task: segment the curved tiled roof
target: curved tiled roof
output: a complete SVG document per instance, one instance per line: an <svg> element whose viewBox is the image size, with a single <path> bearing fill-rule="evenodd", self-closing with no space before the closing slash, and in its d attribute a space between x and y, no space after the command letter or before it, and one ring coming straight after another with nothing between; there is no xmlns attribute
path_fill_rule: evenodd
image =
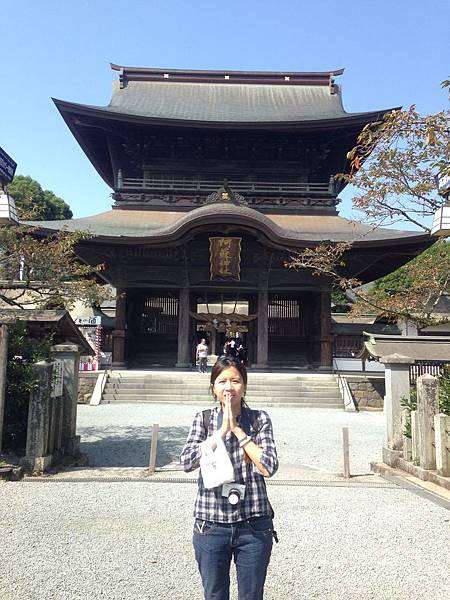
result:
<svg viewBox="0 0 450 600"><path fill-rule="evenodd" d="M85 112L112 117L131 117L161 121L228 124L311 123L323 121L345 121L360 118L368 121L379 119L389 109L372 112L348 113L344 111L340 92L330 93L329 88L324 86L290 86L267 84L231 84L163 82L149 82L131 81L123 90L117 82L113 82L113 93L109 106L103 107L54 100L60 111Z"/></svg>
<svg viewBox="0 0 450 600"><path fill-rule="evenodd" d="M359 120L368 122L379 119L389 109L375 112L346 113L343 107L340 89L334 82L334 76L342 74L343 70L320 73L283 73L224 71L191 71L131 68L112 65L113 69L120 71L119 81L113 81L113 93L109 105L104 107L72 103L54 100L61 112L80 112L112 118L138 119L190 124L247 125L261 126L265 124L313 124L321 121L332 122Z"/></svg>
<svg viewBox="0 0 450 600"><path fill-rule="evenodd" d="M278 122L340 118L345 115L340 94L330 94L329 88L324 86L293 86L250 84L178 83L132 81L124 88L120 90L118 82L114 82L112 98L107 110L114 112L165 119L223 122Z"/></svg>
<svg viewBox="0 0 450 600"><path fill-rule="evenodd" d="M291 215L263 214L251 208L227 203L209 204L187 212L140 210L113 210L89 217L60 221L43 221L29 223L39 228L47 230L89 231L95 238L103 238L121 242L150 243L179 238L191 228L205 224L211 225L231 225L252 227L261 231L274 241L281 244L290 245L300 244L313 245L323 242L338 242L349 241L359 246L392 243L423 241L429 236L422 233L383 228L374 228L359 222L346 219L337 215Z"/></svg>

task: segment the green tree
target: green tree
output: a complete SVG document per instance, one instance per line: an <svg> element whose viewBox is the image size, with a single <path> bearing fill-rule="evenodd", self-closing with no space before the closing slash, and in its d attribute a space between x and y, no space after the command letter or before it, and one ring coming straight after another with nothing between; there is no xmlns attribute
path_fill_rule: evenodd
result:
<svg viewBox="0 0 450 600"><path fill-rule="evenodd" d="M104 265L88 266L76 256L76 246L90 236L86 233L62 231L46 236L40 235L35 226L22 224L0 226L0 307L29 308L63 308L70 309L78 300L87 305L98 304L108 296L105 286L99 285L99 274ZM68 205L50 191L42 189L41 185L30 177L18 175L8 187L8 192L15 198L19 219L35 221L69 219L73 216Z"/></svg>
<svg viewBox="0 0 450 600"><path fill-rule="evenodd" d="M435 312L435 308L442 296L450 294L450 244L444 240L440 240L417 257L402 267L375 282L372 288L360 296L352 311L362 313L379 306L382 311L425 325L438 322L439 318Z"/></svg>
<svg viewBox="0 0 450 600"><path fill-rule="evenodd" d="M7 192L14 198L19 217L23 219L42 220L56 220L71 219L73 215L68 204L49 190L43 190L40 184L29 176L18 175L14 177L13 181L8 185Z"/></svg>
<svg viewBox="0 0 450 600"><path fill-rule="evenodd" d="M363 214L365 222L371 222L375 225L390 225L400 222L412 224L424 231L431 231L425 218L432 216L442 204L442 199L437 192L436 175L450 175L450 123L448 110L439 112L433 115L421 115L413 105L407 110L397 110L387 113L382 121L369 124L364 128L358 139L357 144L348 154L350 165L349 173L340 173L336 177L356 186L357 192L353 199L353 206Z"/></svg>
<svg viewBox="0 0 450 600"><path fill-rule="evenodd" d="M17 308L63 308L70 309L78 300L88 306L101 303L108 295L105 286L99 284L99 275L104 265L90 266L82 262L76 255L76 246L85 239L91 237L88 233L62 231L43 237L37 235L35 229L30 226L2 226L0 230L0 247L3 251L0 255L0 305Z"/></svg>
<svg viewBox="0 0 450 600"><path fill-rule="evenodd" d="M374 227L401 222L407 222L426 232L430 231L428 220L443 203L436 186L435 176L450 175L450 111L442 111L434 115L422 116L413 106L406 110L397 110L386 114L383 120L366 126L359 137L356 145L348 155L349 171L335 176L353 185L358 190L352 203L362 214L365 222L373 222ZM333 286L344 290L351 289L357 299L353 312L376 312L409 319L422 324L433 322L433 308L443 294L450 294L450 257L449 244L441 241L394 273L385 277L366 292L360 288L361 282L355 278L348 278L341 275L346 262L346 253L352 248L350 243L325 244L313 249L307 249L293 256L286 266L293 269L305 268L310 269L314 275L327 278Z"/></svg>

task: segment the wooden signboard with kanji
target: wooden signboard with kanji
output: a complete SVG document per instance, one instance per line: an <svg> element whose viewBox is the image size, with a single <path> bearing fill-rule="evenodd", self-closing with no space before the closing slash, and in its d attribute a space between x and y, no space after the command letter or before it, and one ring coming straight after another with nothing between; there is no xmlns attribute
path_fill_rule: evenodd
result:
<svg viewBox="0 0 450 600"><path fill-rule="evenodd" d="M241 237L210 237L210 279L213 280L219 279L240 281L241 242Z"/></svg>

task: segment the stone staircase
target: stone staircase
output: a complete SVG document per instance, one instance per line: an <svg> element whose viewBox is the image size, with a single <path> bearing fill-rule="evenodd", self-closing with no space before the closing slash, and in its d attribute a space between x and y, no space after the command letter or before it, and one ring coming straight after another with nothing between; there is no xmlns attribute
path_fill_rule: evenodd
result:
<svg viewBox="0 0 450 600"><path fill-rule="evenodd" d="M209 374L168 371L113 371L108 376L102 397L102 403L125 403L170 402L192 404L211 404L211 395L209 389ZM330 374L317 374L255 373L248 374L248 392L246 398L250 406L289 406L343 408L343 401L335 376Z"/></svg>

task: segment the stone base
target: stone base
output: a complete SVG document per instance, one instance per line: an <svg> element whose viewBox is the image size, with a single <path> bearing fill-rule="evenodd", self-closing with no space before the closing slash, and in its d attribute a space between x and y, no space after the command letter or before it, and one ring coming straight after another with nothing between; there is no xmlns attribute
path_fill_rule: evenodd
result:
<svg viewBox="0 0 450 600"><path fill-rule="evenodd" d="M48 469L51 465L53 460L53 455L47 455L39 457L31 457L25 456L21 461L23 467L27 471L38 474L42 473Z"/></svg>
<svg viewBox="0 0 450 600"><path fill-rule="evenodd" d="M352 395L359 409L383 409L384 404L385 386L384 378L380 378L362 375L357 376L353 375L344 375Z"/></svg>
<svg viewBox="0 0 450 600"><path fill-rule="evenodd" d="M73 456L74 457L79 455L80 453L80 439L81 439L79 435L77 435L65 441L64 454L69 456Z"/></svg>
<svg viewBox="0 0 450 600"><path fill-rule="evenodd" d="M112 370L126 370L127 368L127 363L123 362L112 362L111 367Z"/></svg>
<svg viewBox="0 0 450 600"><path fill-rule="evenodd" d="M383 462L390 466L394 468L397 466L398 459L402 458L403 454L402 450L394 450L383 446L382 450L382 454Z"/></svg>
<svg viewBox="0 0 450 600"><path fill-rule="evenodd" d="M322 365L318 367L318 371L322 372L326 372L327 373L332 372L332 367L330 366L324 366Z"/></svg>
<svg viewBox="0 0 450 600"><path fill-rule="evenodd" d="M431 470L426 470L400 457L394 467L383 463L371 463L370 465L372 472L383 474L394 468L405 472L423 481L428 481L440 486L450 491L450 477L444 477L438 474L437 471Z"/></svg>
<svg viewBox="0 0 450 600"><path fill-rule="evenodd" d="M23 478L24 472L23 467L17 466L9 466L0 468L0 479L7 481L19 481Z"/></svg>
<svg viewBox="0 0 450 600"><path fill-rule="evenodd" d="M175 364L175 368L178 369L190 369L192 368L192 364L190 363L186 363L178 362Z"/></svg>

